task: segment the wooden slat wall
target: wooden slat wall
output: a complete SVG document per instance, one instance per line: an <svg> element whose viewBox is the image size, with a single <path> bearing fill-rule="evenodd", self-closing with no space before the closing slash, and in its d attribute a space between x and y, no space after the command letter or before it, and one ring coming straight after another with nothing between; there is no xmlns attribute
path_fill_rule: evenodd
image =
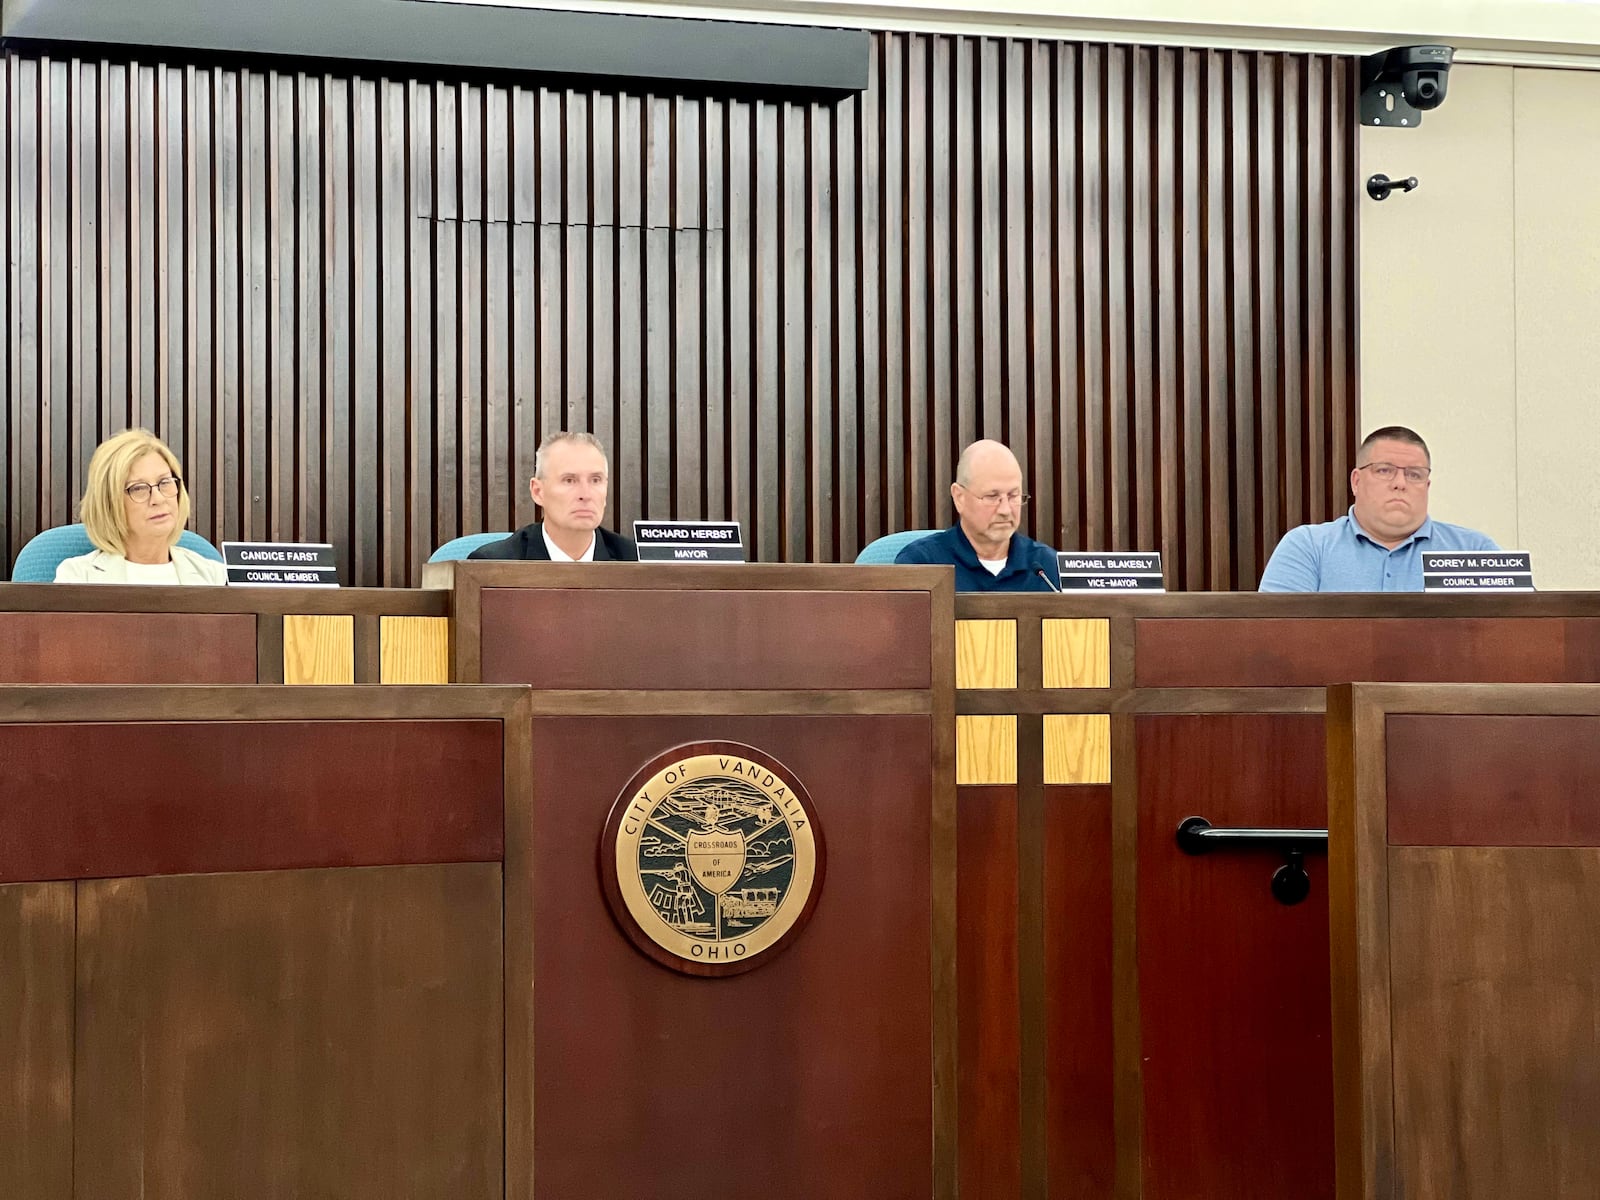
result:
<svg viewBox="0 0 1600 1200"><path fill-rule="evenodd" d="M843 102L804 104L567 91L435 77L368 78L91 59L5 58L3 361L4 563L40 528L71 520L88 456L99 439L132 422L152 426L178 447L193 485L196 527L208 537L332 540L347 584L415 584L429 550L452 536L531 520L525 487L539 436L558 427L591 428L613 448L615 524L641 516L739 518L759 560L846 560L882 532L944 524L955 454L975 435L1003 437L1025 458L1035 534L1067 548L1162 548L1173 588L1251 587L1283 527L1341 511L1355 423L1356 320L1352 61L1323 57L885 34L875 38L869 91Z"/></svg>

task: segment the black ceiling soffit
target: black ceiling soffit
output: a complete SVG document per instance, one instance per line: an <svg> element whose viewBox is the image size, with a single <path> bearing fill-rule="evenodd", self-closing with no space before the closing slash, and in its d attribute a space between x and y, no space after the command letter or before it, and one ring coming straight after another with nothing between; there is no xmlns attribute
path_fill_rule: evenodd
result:
<svg viewBox="0 0 1600 1200"><path fill-rule="evenodd" d="M864 31L732 22L612 15L415 0L3 0L0 4L0 37L13 46L61 44L181 50L295 59L365 61L627 81L663 81L721 89L838 94L862 90L867 82L869 35Z"/></svg>

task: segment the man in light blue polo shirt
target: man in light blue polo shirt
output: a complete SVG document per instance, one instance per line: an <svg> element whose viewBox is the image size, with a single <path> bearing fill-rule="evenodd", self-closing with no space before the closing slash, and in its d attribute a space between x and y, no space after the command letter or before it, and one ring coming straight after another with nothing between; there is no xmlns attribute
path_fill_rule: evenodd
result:
<svg viewBox="0 0 1600 1200"><path fill-rule="evenodd" d="M1500 549L1492 539L1474 530L1434 520L1427 514L1432 459L1421 436L1406 427L1391 426L1372 431L1359 447L1349 482L1355 499L1347 514L1329 523L1298 526L1283 537L1269 560L1260 584L1261 592L1419 592L1423 590L1422 551L1491 551Z"/></svg>

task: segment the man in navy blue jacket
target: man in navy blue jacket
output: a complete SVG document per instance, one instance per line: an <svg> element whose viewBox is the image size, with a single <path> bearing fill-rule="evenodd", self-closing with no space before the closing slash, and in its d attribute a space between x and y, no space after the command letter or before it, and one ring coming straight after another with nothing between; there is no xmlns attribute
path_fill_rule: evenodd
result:
<svg viewBox="0 0 1600 1200"><path fill-rule="evenodd" d="M908 544L897 554L896 563L922 565L953 565L957 592L1059 591L1057 556L1051 548L1017 531L1029 497L1023 492L1020 464L1008 447L994 440L980 440L967 447L961 456L951 492L958 520L951 528Z"/></svg>

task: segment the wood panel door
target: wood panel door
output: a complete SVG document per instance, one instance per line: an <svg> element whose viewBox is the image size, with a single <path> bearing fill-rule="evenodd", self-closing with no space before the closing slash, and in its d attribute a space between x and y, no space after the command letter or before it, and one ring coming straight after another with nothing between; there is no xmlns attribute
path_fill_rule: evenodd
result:
<svg viewBox="0 0 1600 1200"><path fill-rule="evenodd" d="M1594 1196L1600 1192L1600 1040L1600 769L1600 688L1574 685L1535 687L1407 687L1359 685L1330 690L1328 720L1338 1194L1342 1200Z"/></svg>
<svg viewBox="0 0 1600 1200"><path fill-rule="evenodd" d="M1187 857L1173 840L1180 820L1198 814L1221 826L1320 827L1326 818L1321 714L1145 714L1133 718L1137 856L1137 993L1123 980L1119 1006L1137 1003L1138 1040L1122 1043L1124 1071L1137 1071L1140 1126L1124 1127L1118 1153L1138 1156L1143 1196L1155 1200L1232 1200L1236 1197L1333 1197L1327 890L1321 860L1307 862L1315 881L1309 899L1295 907L1282 906L1270 893L1270 878L1282 860L1257 852ZM1128 1044L1139 1045L1137 1063L1128 1063Z"/></svg>

